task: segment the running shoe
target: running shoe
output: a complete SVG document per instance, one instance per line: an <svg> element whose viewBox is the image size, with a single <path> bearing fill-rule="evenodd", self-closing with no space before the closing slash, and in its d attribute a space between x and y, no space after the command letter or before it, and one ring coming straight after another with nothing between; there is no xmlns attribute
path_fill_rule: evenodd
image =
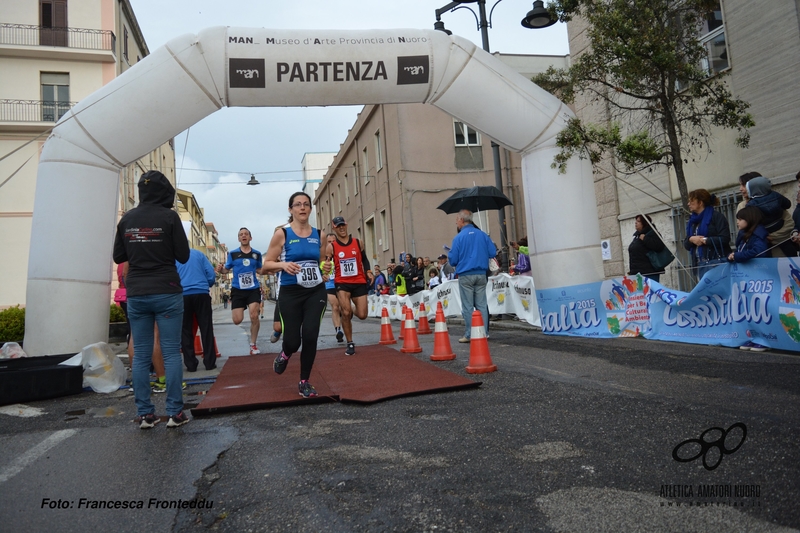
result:
<svg viewBox="0 0 800 533"><path fill-rule="evenodd" d="M757 343L751 343L752 345L750 348L751 351L756 352L763 352L769 350L769 348L765 346L761 345Z"/></svg>
<svg viewBox="0 0 800 533"><path fill-rule="evenodd" d="M250 344L250 355L257 355L261 353L256 344Z"/></svg>
<svg viewBox="0 0 800 533"><path fill-rule="evenodd" d="M182 411L175 415L171 415L167 423L167 428L173 428L178 427L185 424L189 422L190 420L183 411Z"/></svg>
<svg viewBox="0 0 800 533"><path fill-rule="evenodd" d="M342 343L344 339L344 334L342 330L341 329L337 329L336 336L337 342Z"/></svg>
<svg viewBox="0 0 800 533"><path fill-rule="evenodd" d="M150 413L142 416L138 416L133 420L139 424L140 429L149 429L153 428L156 424L160 422L160 418L153 413Z"/></svg>
<svg viewBox="0 0 800 533"><path fill-rule="evenodd" d="M310 384L308 380L304 380L299 382L299 394L305 398L316 397L317 393L314 387Z"/></svg>
<svg viewBox="0 0 800 533"><path fill-rule="evenodd" d="M275 343L280 339L281 335L282 332L277 332L273 330L272 335L271 333L270 341L271 343Z"/></svg>
<svg viewBox="0 0 800 533"><path fill-rule="evenodd" d="M288 363L289 358L282 352L275 358L273 366L274 371L278 374L282 374L285 370Z"/></svg>
<svg viewBox="0 0 800 533"><path fill-rule="evenodd" d="M347 348L345 352L345 355L355 355L355 345L352 341L347 344Z"/></svg>
<svg viewBox="0 0 800 533"><path fill-rule="evenodd" d="M158 379L151 383L151 389L153 393L166 393L166 383L161 381ZM186 382L182 382L182 390L186 390L187 386Z"/></svg>

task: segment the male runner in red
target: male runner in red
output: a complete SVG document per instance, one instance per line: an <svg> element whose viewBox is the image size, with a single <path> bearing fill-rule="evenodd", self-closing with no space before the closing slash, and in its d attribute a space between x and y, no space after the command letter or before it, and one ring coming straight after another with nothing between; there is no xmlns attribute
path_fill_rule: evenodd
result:
<svg viewBox="0 0 800 533"><path fill-rule="evenodd" d="M374 277L370 264L362 245L358 239L354 239L347 231L347 224L343 217L339 216L332 219L332 225L337 238L327 245L326 255L333 258L333 266L335 274L335 285L341 316L341 321L347 341L346 355L355 355L355 345L352 338L352 325L351 321L353 314L363 321L367 316L368 310L368 303L367 299L368 287Z"/></svg>

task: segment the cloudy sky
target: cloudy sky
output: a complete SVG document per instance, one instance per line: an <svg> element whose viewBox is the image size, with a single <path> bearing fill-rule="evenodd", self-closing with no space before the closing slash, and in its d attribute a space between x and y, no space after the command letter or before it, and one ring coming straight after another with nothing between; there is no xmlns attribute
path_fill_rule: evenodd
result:
<svg viewBox="0 0 800 533"><path fill-rule="evenodd" d="M301 161L306 152L337 152L361 107L341 106L336 107L268 108L224 108L191 127L175 139L178 186L194 193L205 212L205 221L214 223L222 241L232 249L238 245L236 237L239 227L246 226L252 230L255 248L265 252L274 227L286 220L288 196L302 187ZM298 0L292 1L230 0L130 0L151 53L174 37L217 25L282 29L376 29L409 28L432 29L436 10L449 2L442 0ZM505 0L494 8L489 36L492 51L520 54L568 54L566 27L560 24L541 30L525 30L519 23L533 4L527 0ZM464 8L443 14L442 20L450 31L481 45L481 38L474 15ZM254 187L245 185L252 172L262 184ZM489 0L486 12L492 9L493 1Z"/></svg>

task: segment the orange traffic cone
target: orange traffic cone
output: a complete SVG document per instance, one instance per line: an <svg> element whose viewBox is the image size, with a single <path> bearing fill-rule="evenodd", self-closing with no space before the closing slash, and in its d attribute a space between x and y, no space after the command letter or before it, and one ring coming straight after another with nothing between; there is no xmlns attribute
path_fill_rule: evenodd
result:
<svg viewBox="0 0 800 533"><path fill-rule="evenodd" d="M430 328L425 306L423 302L420 302L419 311L419 319L418 334L429 334L433 333Z"/></svg>
<svg viewBox="0 0 800 533"><path fill-rule="evenodd" d="M437 308L435 320L434 345L433 353L429 358L433 361L443 361L452 360L456 358L451 347L446 321L441 302L437 302Z"/></svg>
<svg viewBox="0 0 800 533"><path fill-rule="evenodd" d="M204 354L201 339L198 332L195 333L194 342L194 347L195 355L203 356Z"/></svg>
<svg viewBox="0 0 800 533"><path fill-rule="evenodd" d="M194 350L196 356L203 356L204 354L201 339L199 332L199 327L197 323L196 318L193 319L194 343ZM218 349L215 337L214 338L214 345L215 355L218 359L221 355Z"/></svg>
<svg viewBox="0 0 800 533"><path fill-rule="evenodd" d="M466 368L466 372L474 374L479 373L489 373L497 370L497 366L492 363L485 331L481 312L476 310L472 314L472 320L470 346L470 357L469 364Z"/></svg>
<svg viewBox="0 0 800 533"><path fill-rule="evenodd" d="M397 343L393 335L390 318L389 317L387 308L383 307L381 314L381 338L378 344L385 345L389 345Z"/></svg>
<svg viewBox="0 0 800 533"><path fill-rule="evenodd" d="M403 353L418 353L422 351L422 349L418 341L416 326L413 314L413 308L406 308L406 319L404 323L405 334L404 339L404 344L400 351Z"/></svg>
<svg viewBox="0 0 800 533"><path fill-rule="evenodd" d="M400 323L399 336L398 335L399 340L404 340L404 335L405 319L407 307L405 303L401 309L401 315L403 318Z"/></svg>

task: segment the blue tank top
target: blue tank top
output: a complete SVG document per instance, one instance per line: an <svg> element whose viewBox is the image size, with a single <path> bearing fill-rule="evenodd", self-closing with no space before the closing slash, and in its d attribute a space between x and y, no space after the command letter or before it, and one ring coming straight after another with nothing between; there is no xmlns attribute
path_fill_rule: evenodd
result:
<svg viewBox="0 0 800 533"><path fill-rule="evenodd" d="M283 272L280 278L280 286L299 285L308 288L318 285L323 282L319 266L320 254L320 238L319 231L314 227L309 237L300 237L289 227L285 227L285 241L283 255L283 261L301 264L301 271L296 275L291 275Z"/></svg>

